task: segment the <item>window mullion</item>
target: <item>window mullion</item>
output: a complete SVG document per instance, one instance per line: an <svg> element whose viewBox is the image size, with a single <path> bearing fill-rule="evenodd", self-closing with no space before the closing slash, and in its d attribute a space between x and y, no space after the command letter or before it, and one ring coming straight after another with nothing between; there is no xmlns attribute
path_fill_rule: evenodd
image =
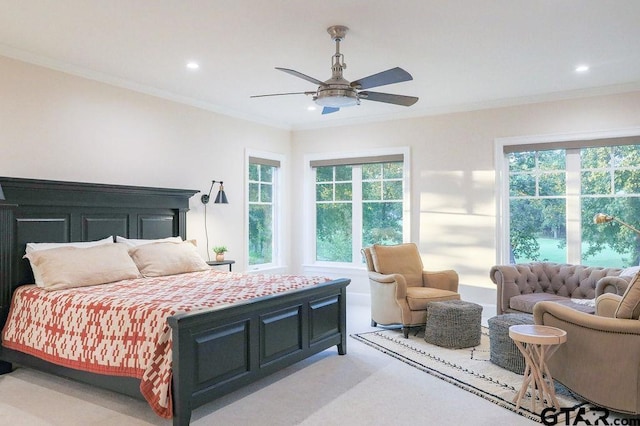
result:
<svg viewBox="0 0 640 426"><path fill-rule="evenodd" d="M566 223L567 263L580 264L582 259L581 246L582 235L581 216L581 170L580 149L566 149Z"/></svg>
<svg viewBox="0 0 640 426"><path fill-rule="evenodd" d="M352 248L352 262L360 264L361 255L360 251L363 245L362 238L363 223L362 176L362 166L354 166L352 169L352 239L353 243Z"/></svg>

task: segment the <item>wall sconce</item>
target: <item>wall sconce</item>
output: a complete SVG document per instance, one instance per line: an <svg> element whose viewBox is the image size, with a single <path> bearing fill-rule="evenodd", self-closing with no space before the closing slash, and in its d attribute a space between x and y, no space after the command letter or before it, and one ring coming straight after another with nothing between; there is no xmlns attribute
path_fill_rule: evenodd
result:
<svg viewBox="0 0 640 426"><path fill-rule="evenodd" d="M213 180L210 188L208 194L203 194L201 197L201 201L204 205L204 210L205 218L204 222L205 230L206 244L207 254L207 258L210 262L209 241L209 234L207 226L207 218L206 220L207 212L207 204L209 203L211 194L213 187L216 183L219 183L219 188L218 192L214 201L215 204L228 204L228 202L224 189L222 181Z"/></svg>
<svg viewBox="0 0 640 426"><path fill-rule="evenodd" d="M215 183L217 182L220 184L218 192L214 201L214 203L218 204L222 203L224 204L228 204L228 202L224 189L222 181L213 180L210 188L208 194L203 194L201 197L201 202L205 205L209 203L212 190Z"/></svg>

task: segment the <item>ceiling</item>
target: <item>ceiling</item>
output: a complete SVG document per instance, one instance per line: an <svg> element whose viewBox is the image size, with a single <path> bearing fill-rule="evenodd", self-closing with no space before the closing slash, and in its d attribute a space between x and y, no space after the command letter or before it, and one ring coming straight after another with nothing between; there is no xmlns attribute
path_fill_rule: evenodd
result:
<svg viewBox="0 0 640 426"><path fill-rule="evenodd" d="M249 120L289 129L300 129L384 120L640 89L640 0L325 0L321 2L285 0L0 0L0 54ZM336 46L325 29L337 23L351 28L341 46L347 66L344 76L349 82L399 65L415 79L371 90L420 97L411 108L368 101L333 114L321 115L321 107L314 111L306 109L314 104L310 96L296 95L251 99L251 95L316 90L315 84L274 69L278 67L290 68L322 81L331 77L331 60ZM588 64L591 68L582 74L574 71L579 64ZM200 66L196 71L185 67L188 61L196 61Z"/></svg>

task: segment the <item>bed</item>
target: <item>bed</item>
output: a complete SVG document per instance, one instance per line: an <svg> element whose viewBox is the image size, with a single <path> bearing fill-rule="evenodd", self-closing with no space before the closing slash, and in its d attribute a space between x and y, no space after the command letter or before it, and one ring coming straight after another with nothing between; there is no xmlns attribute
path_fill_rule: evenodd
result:
<svg viewBox="0 0 640 426"><path fill-rule="evenodd" d="M270 374L335 345L340 356L346 354L346 287L349 283L348 278L322 281L314 285L237 302L227 306L171 315L166 320L171 330L172 345L171 358L171 389L173 425L188 425L193 409ZM0 201L0 329L4 328L10 311L11 299L17 288L34 282L29 261L22 259L27 242L50 242L93 241L115 235L140 239L159 239L171 236L185 238L189 199L198 191L188 190L64 182L13 178L0 178L7 201ZM0 373L11 373L13 363L42 370L140 398L140 379L129 377L88 372L56 364L18 350L0 346ZM243 274L230 274L239 277Z"/></svg>

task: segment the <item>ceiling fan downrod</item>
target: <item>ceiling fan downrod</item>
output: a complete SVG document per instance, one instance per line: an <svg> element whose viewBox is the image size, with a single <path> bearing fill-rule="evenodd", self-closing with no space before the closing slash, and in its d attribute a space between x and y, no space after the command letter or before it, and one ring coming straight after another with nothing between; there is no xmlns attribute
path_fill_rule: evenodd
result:
<svg viewBox="0 0 640 426"><path fill-rule="evenodd" d="M338 25L328 27L327 31L336 44L336 52L332 58L332 77L326 81L324 86L319 87L317 92L313 99L319 105L333 109L360 104L359 101L357 90L351 87L349 82L343 78L343 71L346 67L343 56L340 52L340 41L345 37L348 30L347 26Z"/></svg>
<svg viewBox="0 0 640 426"><path fill-rule="evenodd" d="M344 56L340 52L340 43L345 37L349 29L345 26L339 25L335 25L328 28L327 31L335 42L336 46L336 52L332 59L332 78L340 81L343 77L343 71L347 66L344 60Z"/></svg>

